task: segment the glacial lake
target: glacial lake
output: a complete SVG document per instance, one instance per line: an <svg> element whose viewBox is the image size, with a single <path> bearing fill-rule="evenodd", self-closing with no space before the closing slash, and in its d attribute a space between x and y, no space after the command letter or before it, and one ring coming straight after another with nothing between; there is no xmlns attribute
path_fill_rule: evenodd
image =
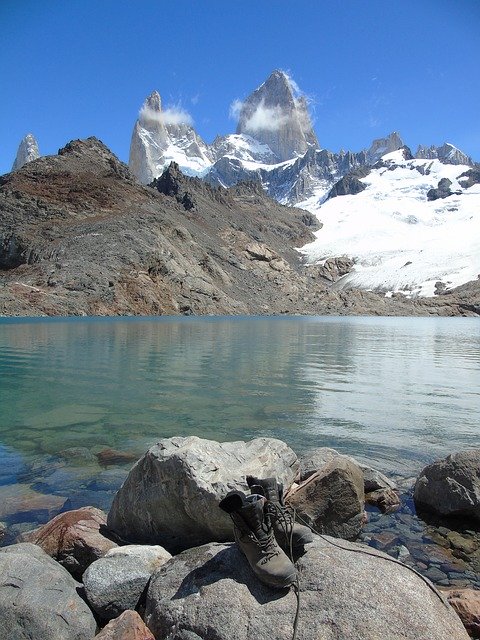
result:
<svg viewBox="0 0 480 640"><path fill-rule="evenodd" d="M332 447L397 476L414 475L427 463L448 453L480 445L480 320L472 318L376 318L372 317L186 318L162 318L0 319L0 502L17 495L19 500L31 491L67 497L69 509L92 503L106 510L132 462L98 457L99 452L110 449L138 456L162 437L194 435L224 441L266 436L284 439L298 454L319 446ZM16 524L26 517L0 510L0 520Z"/></svg>

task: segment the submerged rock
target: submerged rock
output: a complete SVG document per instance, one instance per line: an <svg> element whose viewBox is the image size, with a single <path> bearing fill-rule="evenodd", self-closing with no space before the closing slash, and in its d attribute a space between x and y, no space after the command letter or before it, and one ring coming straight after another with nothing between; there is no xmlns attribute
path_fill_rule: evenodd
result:
<svg viewBox="0 0 480 640"><path fill-rule="evenodd" d="M258 477L274 477L286 487L291 485L298 472L297 455L282 441L269 438L260 438L245 442L233 442L219 443L192 436L187 438L177 437L161 440L147 451L132 469L114 499L108 518L108 526L116 533L127 541L134 543L161 544L172 552L216 540L222 541L234 539L231 518L217 506L230 490L248 490L245 478L249 474Z"/></svg>
<svg viewBox="0 0 480 640"><path fill-rule="evenodd" d="M353 543L316 538L298 562L300 581L300 613L298 631L298 640L379 640L446 640L467 640L468 636L459 618L448 604L420 577L405 566L380 553ZM256 579L245 558L235 546L213 543L186 551L173 559L152 576L147 595L145 621L157 639L180 640L272 640L291 640L296 608L296 598L293 590L278 591L266 587Z"/></svg>

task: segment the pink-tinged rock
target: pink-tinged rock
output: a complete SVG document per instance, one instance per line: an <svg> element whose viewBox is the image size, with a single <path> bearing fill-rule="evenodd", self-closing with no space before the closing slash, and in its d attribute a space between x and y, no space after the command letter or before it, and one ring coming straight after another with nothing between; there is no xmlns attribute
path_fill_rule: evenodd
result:
<svg viewBox="0 0 480 640"><path fill-rule="evenodd" d="M98 509L90 506L60 514L44 525L21 536L24 541L31 542L39 546L49 555L54 558L61 564L75 577L80 579L83 573L90 564L105 555L109 550L118 546L115 542L104 536L101 531L106 527L106 514Z"/></svg>
<svg viewBox="0 0 480 640"><path fill-rule="evenodd" d="M443 590L449 602L456 611L470 636L476 639L480 639L480 591L467 588L462 588L458 589L453 589Z"/></svg>
<svg viewBox="0 0 480 640"><path fill-rule="evenodd" d="M97 640L155 640L154 636L142 620L138 613L134 611L127 610L117 618L109 622L99 634L94 638Z"/></svg>
<svg viewBox="0 0 480 640"><path fill-rule="evenodd" d="M15 515L24 520L31 518L51 518L62 510L65 506L68 500L66 497L50 494L43 494L35 491L28 485L17 484L0 487L0 520Z"/></svg>

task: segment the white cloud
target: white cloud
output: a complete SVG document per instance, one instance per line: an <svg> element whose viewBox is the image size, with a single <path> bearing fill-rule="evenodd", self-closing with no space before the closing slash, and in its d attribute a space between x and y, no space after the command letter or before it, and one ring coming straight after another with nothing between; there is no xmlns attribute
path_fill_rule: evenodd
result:
<svg viewBox="0 0 480 640"><path fill-rule="evenodd" d="M192 97L191 98L190 100L193 105L195 105L199 102L200 96L199 92Z"/></svg>
<svg viewBox="0 0 480 640"><path fill-rule="evenodd" d="M283 112L282 106L266 107L263 100L262 100L255 110L245 123L245 130L254 133L258 131L276 131L288 122L289 115Z"/></svg>
<svg viewBox="0 0 480 640"><path fill-rule="evenodd" d="M176 105L169 107L163 111L157 111L146 106L142 107L139 114L139 118L142 124L157 123L162 123L165 125L170 125L168 124L177 125L182 124L193 125L193 118L188 112L179 105Z"/></svg>
<svg viewBox="0 0 480 640"><path fill-rule="evenodd" d="M298 97L303 94L298 85L293 79L290 73L283 71L291 87L295 97Z"/></svg>
<svg viewBox="0 0 480 640"><path fill-rule="evenodd" d="M193 118L188 112L178 105L167 108L163 113L164 124L182 124L193 125Z"/></svg>
<svg viewBox="0 0 480 640"><path fill-rule="evenodd" d="M229 117L235 120L238 120L242 109L243 107L243 103L240 99L235 99L231 104L229 110Z"/></svg>

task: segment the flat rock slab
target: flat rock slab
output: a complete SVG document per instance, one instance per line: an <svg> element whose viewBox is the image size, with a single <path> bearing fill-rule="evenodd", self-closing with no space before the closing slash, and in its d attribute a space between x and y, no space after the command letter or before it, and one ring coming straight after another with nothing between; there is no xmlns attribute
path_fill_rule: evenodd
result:
<svg viewBox="0 0 480 640"><path fill-rule="evenodd" d="M37 546L26 543L0 549L0 637L11 640L91 640L96 632L97 626L92 613L85 602L77 593L81 585L74 580L70 574Z"/></svg>
<svg viewBox="0 0 480 640"><path fill-rule="evenodd" d="M286 487L290 486L296 477L299 465L296 454L282 441L269 438L260 438L245 442L233 442L219 443L192 436L186 438L178 437L162 440L148 450L132 469L114 499L108 518L108 526L124 540L133 543L160 544L173 553L191 547L211 541L233 540L233 527L229 516L218 507L219 503L231 489L249 492L245 477L250 475L261 478L274 477Z"/></svg>
<svg viewBox="0 0 480 640"><path fill-rule="evenodd" d="M468 634L453 609L420 577L405 566L370 548L336 539L323 539L317 537L297 564L300 578L300 614L297 640L446 640L468 640ZM276 640L291 640L296 607L296 597L293 590L273 590L261 584L254 576L245 558L234 544L212 543L180 553L152 576L147 595L145 621L157 640Z"/></svg>

